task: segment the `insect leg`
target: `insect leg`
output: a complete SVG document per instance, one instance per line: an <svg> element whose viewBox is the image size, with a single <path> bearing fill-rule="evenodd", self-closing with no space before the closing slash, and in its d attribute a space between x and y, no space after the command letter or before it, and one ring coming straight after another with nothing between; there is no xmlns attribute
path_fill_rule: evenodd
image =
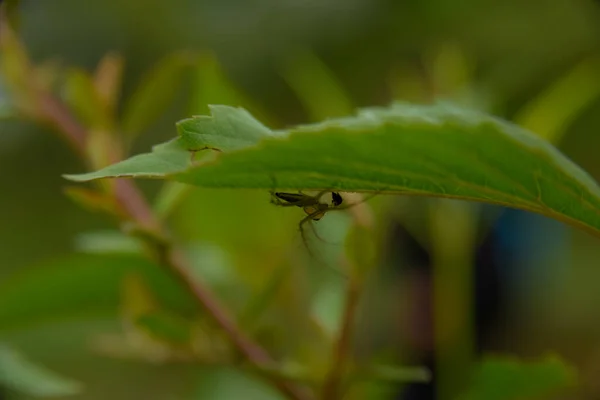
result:
<svg viewBox="0 0 600 400"><path fill-rule="evenodd" d="M342 206L332 207L331 206L330 210L344 210L355 206L364 203L368 201L379 194L379 192L375 192L377 193L373 193L366 197L355 203L347 204Z"/></svg>

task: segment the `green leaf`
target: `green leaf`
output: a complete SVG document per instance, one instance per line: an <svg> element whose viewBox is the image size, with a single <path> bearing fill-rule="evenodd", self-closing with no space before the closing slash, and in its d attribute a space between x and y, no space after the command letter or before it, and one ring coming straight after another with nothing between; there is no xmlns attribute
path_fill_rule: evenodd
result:
<svg viewBox="0 0 600 400"><path fill-rule="evenodd" d="M261 381L251 374L244 373L235 369L226 367L212 367L208 368L202 368L199 372L197 386L193 398L196 399L235 399L258 400L270 400L283 399L275 390Z"/></svg>
<svg viewBox="0 0 600 400"><path fill-rule="evenodd" d="M295 51L282 63L281 74L307 110L311 119L317 121L330 117L347 115L353 111L354 107L351 103L350 97L334 74L317 55L310 51Z"/></svg>
<svg viewBox="0 0 600 400"><path fill-rule="evenodd" d="M78 382L62 377L51 371L26 359L15 350L5 345L0 344L0 384L16 392L36 397L44 397L67 396L80 393L82 389L82 385Z"/></svg>
<svg viewBox="0 0 600 400"><path fill-rule="evenodd" d="M600 96L600 59L597 55L583 60L554 82L539 95L527 103L519 112L515 119L523 126L534 131L540 136L553 143L558 143L566 132L568 127Z"/></svg>
<svg viewBox="0 0 600 400"><path fill-rule="evenodd" d="M179 284L176 280L160 267L137 256L125 255L94 255L78 255L67 257L33 268L28 268L3 280L0 286L0 331L8 329L34 326L49 320L82 315L86 316L111 313L116 314L120 301L120 290L124 276L133 273L139 273L162 305L171 310L175 310L182 315L195 315L197 308L192 298Z"/></svg>
<svg viewBox="0 0 600 400"><path fill-rule="evenodd" d="M164 179L166 175L183 171L192 165L192 159L190 151L187 150L177 138L168 142L154 146L151 153L137 155L92 173L79 175L65 175L66 178L76 181L84 181L108 176L113 177L133 177L156 178Z"/></svg>
<svg viewBox="0 0 600 400"><path fill-rule="evenodd" d="M150 126L161 114L166 108L172 100L177 92L178 86L181 82L184 72L194 64L194 56L186 52L179 52L170 55L159 61L144 77L133 94L125 104L121 127L124 134L130 137L135 137Z"/></svg>
<svg viewBox="0 0 600 400"><path fill-rule="evenodd" d="M247 117L240 117L240 110L223 106L213 109L213 124L196 125L197 133L191 125L186 125L184 145L191 144L191 137L217 141L214 136L223 135L222 142L235 143L230 153L221 155L215 160L194 165L164 162L167 156L163 150L137 157L144 157L144 163L134 161L136 157L89 174L66 176L71 180L83 181L105 177L134 176L170 179L206 187L254 188L272 189L276 182L279 188L298 189L326 189L344 191L358 191L453 198L483 202L532 211L581 227L598 235L600 228L600 188L591 177L547 142L509 122L475 111L466 110L445 104L423 106L399 103L387 108L362 109L356 116L329 120L318 124L305 125L268 135ZM264 138L256 145L250 144L262 134ZM249 147L240 149L244 141Z"/></svg>
<svg viewBox="0 0 600 400"><path fill-rule="evenodd" d="M76 68L74 68L67 72L64 90L64 96L69 106L75 113L80 121L87 127L101 129L110 129L112 123L109 111L97 90L92 78L86 71Z"/></svg>
<svg viewBox="0 0 600 400"><path fill-rule="evenodd" d="M13 28L18 29L20 24L19 6L20 0L6 0L4 3L5 11L8 21Z"/></svg>
<svg viewBox="0 0 600 400"><path fill-rule="evenodd" d="M144 253L144 245L134 238L126 235L119 231L108 231L99 231L80 233L75 239L75 249L83 253L102 254L132 254L139 255Z"/></svg>
<svg viewBox="0 0 600 400"><path fill-rule="evenodd" d="M171 314L157 311L158 312L148 313L138 317L135 321L136 326L148 332L155 338L176 344L186 344L190 343L192 333L190 323L185 319L176 317Z"/></svg>
<svg viewBox="0 0 600 400"><path fill-rule="evenodd" d="M576 382L576 375L574 371L557 357L550 356L536 362L524 362L516 359L495 357L484 360L478 367L474 375L470 388L459 400L503 400L534 399L571 386Z"/></svg>
<svg viewBox="0 0 600 400"><path fill-rule="evenodd" d="M209 106L212 116L200 116L182 120L177 123L177 128L179 136L179 140L185 148L191 151L196 151L206 149L213 149L225 152L236 150L255 145L263 138L274 136L273 132L258 121L244 109L225 106Z"/></svg>

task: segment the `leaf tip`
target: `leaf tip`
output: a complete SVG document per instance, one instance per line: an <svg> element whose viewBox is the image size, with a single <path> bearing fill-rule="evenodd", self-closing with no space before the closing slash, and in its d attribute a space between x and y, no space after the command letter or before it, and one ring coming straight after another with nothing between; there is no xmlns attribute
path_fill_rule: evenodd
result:
<svg viewBox="0 0 600 400"><path fill-rule="evenodd" d="M68 180L76 182L82 182L89 181L95 179L90 173L85 173L83 174L63 174L62 177Z"/></svg>

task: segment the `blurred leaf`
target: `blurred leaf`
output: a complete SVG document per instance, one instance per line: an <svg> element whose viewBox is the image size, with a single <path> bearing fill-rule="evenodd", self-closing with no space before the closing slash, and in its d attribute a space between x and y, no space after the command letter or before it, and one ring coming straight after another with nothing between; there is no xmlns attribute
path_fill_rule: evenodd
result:
<svg viewBox="0 0 600 400"><path fill-rule="evenodd" d="M135 273L130 273L125 276L123 280L121 294L122 292L122 298L121 309L126 318L131 321L135 321L142 316L150 313L158 309L159 305L150 289L148 288L140 275Z"/></svg>
<svg viewBox="0 0 600 400"><path fill-rule="evenodd" d="M204 400L236 399L253 400L269 400L282 399L282 396L271 387L249 374L243 373L234 369L225 367L219 368L203 368L198 375L198 382L195 391L193 399Z"/></svg>
<svg viewBox="0 0 600 400"><path fill-rule="evenodd" d="M61 82L60 81L64 76L64 68L60 60L50 59L37 64L36 64L34 68L36 80L36 84L39 88L50 92L54 91Z"/></svg>
<svg viewBox="0 0 600 400"><path fill-rule="evenodd" d="M73 68L66 75L66 80L63 92L66 102L78 118L82 124L90 128L101 129L110 129L112 124L111 117L105 103L97 90L92 77L84 70Z"/></svg>
<svg viewBox="0 0 600 400"><path fill-rule="evenodd" d="M126 323L125 327L129 332L129 337L134 340L138 346L142 344L149 348L165 348L171 344L189 344L191 337L191 324L184 319L164 311L141 275L137 273L130 273L123 279L122 292L121 313Z"/></svg>
<svg viewBox="0 0 600 400"><path fill-rule="evenodd" d="M18 111L14 106L11 101L11 99L6 90L6 86L3 81L2 76L0 76L0 120L5 119L13 118L17 116Z"/></svg>
<svg viewBox="0 0 600 400"><path fill-rule="evenodd" d="M87 253L107 254L110 253L139 255L143 253L144 249L143 245L139 241L132 237L126 235L119 231L96 231L83 233L78 235L75 240L75 250Z"/></svg>
<svg viewBox="0 0 600 400"><path fill-rule="evenodd" d="M486 359L478 366L472 379L473 383L469 390L459 400L514 400L538 398L573 385L576 379L576 375L573 369L556 357L547 357L543 360L535 362L526 362L515 359L491 357Z"/></svg>
<svg viewBox="0 0 600 400"><path fill-rule="evenodd" d="M135 137L150 126L164 111L176 94L184 73L194 62L194 57L190 54L186 52L180 52L169 55L158 62L144 77L131 97L126 101L122 118L122 130L124 134L131 138Z"/></svg>
<svg viewBox="0 0 600 400"><path fill-rule="evenodd" d="M132 272L139 273L144 278L161 305L182 315L196 315L197 307L191 295L180 286L178 282L160 267L138 256L122 255L95 255L77 255L64 258L33 268L28 268L3 280L0 286L0 330L36 325L48 320L101 313L116 314L120 300L120 290L122 279Z"/></svg>
<svg viewBox="0 0 600 400"><path fill-rule="evenodd" d="M51 371L26 359L14 349L0 343L0 384L16 392L36 397L44 397L67 396L77 394L82 391L82 385L78 382L62 377Z"/></svg>
<svg viewBox="0 0 600 400"><path fill-rule="evenodd" d="M381 382L394 382L398 383L411 382L429 382L431 379L431 373L426 367L407 367L388 365L382 365L374 364L369 366L357 369L353 371L351 379L359 381L364 380L375 380Z"/></svg>
<svg viewBox="0 0 600 400"><path fill-rule="evenodd" d="M0 7L3 7L4 9L0 11L4 11L4 15L5 14L8 21L13 28L18 29L20 24L19 6L20 0L5 0L0 2ZM0 20L0 25L2 22Z"/></svg>
<svg viewBox="0 0 600 400"><path fill-rule="evenodd" d="M6 86L10 91L12 103L25 113L31 116L37 115L37 106L31 83L32 76L34 75L30 60L24 47L17 37L7 24L0 23L0 50L2 54L0 58L0 71Z"/></svg>
<svg viewBox="0 0 600 400"><path fill-rule="evenodd" d="M569 124L573 122L582 111L600 96L600 58L594 57L585 60L577 65L566 74L551 85L538 96L523 107L515 118L516 122L528 129L532 130L545 139L553 143L558 143Z"/></svg>
<svg viewBox="0 0 600 400"><path fill-rule="evenodd" d="M363 109L358 115L295 128L275 133L280 137L264 139L256 147L251 144L262 136L269 136L264 127L238 109L223 106L214 108L216 115L212 126L207 116L198 127L203 132L185 131L187 137L203 138L224 135L222 142L231 144L231 137L238 138L230 148L238 148L245 143L249 148L221 155L216 161L198 164L185 170L184 151L181 146L175 151L177 140L155 148L154 153L137 156L99 171L80 175L67 175L68 180L83 181L107 177L130 176L171 179L200 186L272 189L275 181L278 187L292 189L327 189L343 191L366 191L452 198L484 202L536 212L580 227L598 235L600 230L600 188L590 176L548 143L515 125L479 112L461 109L445 104L430 106L411 105L400 103L387 108Z"/></svg>
<svg viewBox="0 0 600 400"><path fill-rule="evenodd" d="M331 117L337 117L351 114L355 110L348 94L330 69L313 53L309 51L296 51L284 61L282 68L282 76L294 91L308 112L311 120L318 121Z"/></svg>
<svg viewBox="0 0 600 400"><path fill-rule="evenodd" d="M184 319L175 316L164 312L156 311L151 313L147 313L139 316L135 321L136 326L140 327L151 334L154 338L176 344L183 345L189 344L191 340L191 328L189 322Z"/></svg>
<svg viewBox="0 0 600 400"><path fill-rule="evenodd" d="M121 83L123 74L124 62L123 58L119 55L115 53L107 53L100 61L96 69L94 76L94 85L99 96L105 107L113 116L116 109L121 89Z"/></svg>
<svg viewBox="0 0 600 400"><path fill-rule="evenodd" d="M102 212L123 217L126 215L117 201L110 195L99 191L87 188L70 186L65 188L64 192L69 198L82 207L89 211Z"/></svg>
<svg viewBox="0 0 600 400"><path fill-rule="evenodd" d="M191 188L190 186L177 182L165 182L156 198L153 208L157 216L161 219L166 219L172 214L180 203L184 200Z"/></svg>
<svg viewBox="0 0 600 400"><path fill-rule="evenodd" d="M456 97L468 86L473 70L473 66L460 44L446 41L437 46L430 48L426 51L427 66L431 82L430 84L435 92L435 96L452 97Z"/></svg>
<svg viewBox="0 0 600 400"><path fill-rule="evenodd" d="M348 271L363 278L367 276L377 264L378 255L377 250L377 244L375 240L376 236L372 229L356 224L354 224L347 234L345 245L345 253L349 260L354 271Z"/></svg>
<svg viewBox="0 0 600 400"><path fill-rule="evenodd" d="M211 111L210 105L215 104L220 104L241 107L249 111L258 119L265 121L272 121L273 117L269 115L254 101L239 89L234 84L225 73L221 65L215 55L211 53L205 53L199 56L197 64L194 71L194 89L192 94L191 109L190 115L201 115Z"/></svg>
<svg viewBox="0 0 600 400"><path fill-rule="evenodd" d="M291 272L291 265L287 264L282 264L270 274L263 287L258 294L250 299L245 306L239 318L240 324L245 330L250 332L257 327L257 322L266 310L275 303L277 293L281 290L283 285Z"/></svg>
<svg viewBox="0 0 600 400"><path fill-rule="evenodd" d="M196 86L193 94L191 110L193 115L210 112L208 104L224 104L234 106L242 106L240 99L241 96L224 74L218 61L213 54L208 53L199 57L198 64L194 72L195 84Z"/></svg>

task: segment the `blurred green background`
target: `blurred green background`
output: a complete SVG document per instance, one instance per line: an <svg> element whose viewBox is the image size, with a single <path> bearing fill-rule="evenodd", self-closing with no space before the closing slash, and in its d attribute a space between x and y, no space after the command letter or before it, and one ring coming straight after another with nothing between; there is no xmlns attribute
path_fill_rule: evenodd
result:
<svg viewBox="0 0 600 400"><path fill-rule="evenodd" d="M207 102L245 106L267 125L276 128L349 114L356 107L389 104L393 99L426 102L442 97L513 120L554 142L568 156L599 180L600 116L600 3L582 0L459 0L182 1L139 0L92 2L69 0L47 2L22 0L18 6L18 33L35 63L51 61L65 68L77 67L92 72L109 51L124 56L124 72L119 114L127 118L129 102L150 95L163 101L147 107L130 152L139 153L176 135L175 121L208 111ZM0 79L0 174L3 187L0 205L0 339L30 359L84 384L84 390L66 399L196 399L279 398L260 381L222 366L204 367L186 359L190 338L177 336L200 329L198 349L208 364L230 352L192 303L160 269L140 257L134 243L124 240L109 219L76 207L62 192L67 183L60 174L82 172L85 167L50 130L11 114L11 97ZM379 196L372 201L382 236L382 261L368 286L357 335L357 355L366 358L381 358L408 365L431 365L431 286L436 284L435 271L443 270L450 287L478 287L472 300L460 298L457 304L474 305L477 333L463 336L471 350L534 357L553 351L578 368L582 388L559 397L592 399L600 397L600 301L597 239L540 217L483 206ZM318 370L344 282L337 273L306 255L296 228L302 211L273 207L266 192L191 189L168 217L174 233L189 249L198 272L248 324L248 329L277 354L289 354ZM311 242L320 258L331 260L340 249L347 223L343 215L329 215L319 224L319 232L334 244ZM385 390L357 389L356 398L433 399L426 385L403 391L402 385L387 385ZM148 331L159 332L163 319L149 320L150 330L128 326L128 316L157 303L168 321L163 339L147 338ZM443 267L444 243L452 240L477 255L469 268ZM159 200L179 189L145 181L140 184L150 198ZM262 304L260 295L276 284L277 307ZM31 394L6 391L0 398L27 399ZM149 81L167 82L144 93ZM448 394L438 393L438 398L453 398L451 385ZM304 321L308 309L314 321Z"/></svg>

